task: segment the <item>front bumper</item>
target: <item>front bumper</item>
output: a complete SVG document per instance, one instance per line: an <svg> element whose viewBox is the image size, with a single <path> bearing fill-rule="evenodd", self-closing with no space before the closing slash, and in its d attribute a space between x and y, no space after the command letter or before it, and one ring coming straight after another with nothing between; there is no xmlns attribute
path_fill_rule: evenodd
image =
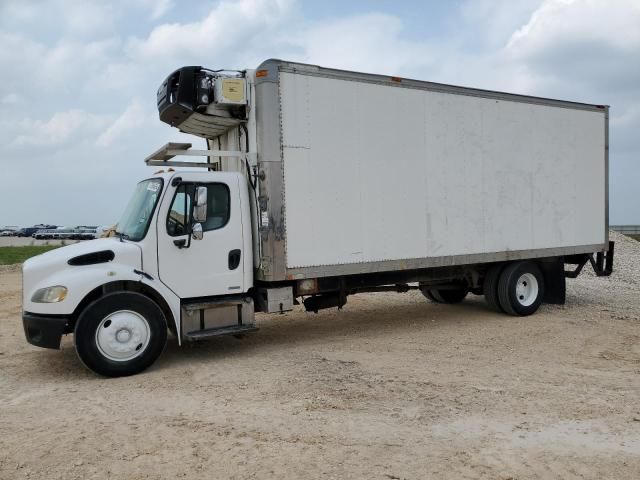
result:
<svg viewBox="0 0 640 480"><path fill-rule="evenodd" d="M27 312L23 312L23 323L25 334L27 341L33 345L44 348L59 349L62 335L69 331L69 317L65 316L59 316L43 315Z"/></svg>

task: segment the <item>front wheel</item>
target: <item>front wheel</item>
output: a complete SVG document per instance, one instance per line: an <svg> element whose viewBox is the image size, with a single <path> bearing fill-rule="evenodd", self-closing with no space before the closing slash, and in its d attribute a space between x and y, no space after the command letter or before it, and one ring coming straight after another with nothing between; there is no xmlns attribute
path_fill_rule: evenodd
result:
<svg viewBox="0 0 640 480"><path fill-rule="evenodd" d="M167 324L163 312L157 304L143 294L132 292L117 292L108 294L91 303L81 314L75 326L74 337L76 351L81 361L91 370L101 375L112 377L126 376L138 373L150 366L159 356L164 348L167 338Z"/></svg>

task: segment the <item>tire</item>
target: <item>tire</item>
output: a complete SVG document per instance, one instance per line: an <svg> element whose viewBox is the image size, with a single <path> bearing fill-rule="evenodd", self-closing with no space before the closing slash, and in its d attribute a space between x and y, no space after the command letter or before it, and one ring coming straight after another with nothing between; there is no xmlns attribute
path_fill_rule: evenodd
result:
<svg viewBox="0 0 640 480"><path fill-rule="evenodd" d="M490 309L499 313L504 313L504 309L500 305L498 294L498 282L501 274L504 268L504 264L495 264L487 271L483 281L483 292L486 302Z"/></svg>
<svg viewBox="0 0 640 480"><path fill-rule="evenodd" d="M453 304L462 302L467 295L469 291L467 288L458 288L454 289L423 289L422 292L426 297L433 301L437 303L448 304Z"/></svg>
<svg viewBox="0 0 640 480"><path fill-rule="evenodd" d="M109 377L118 377L136 374L148 368L161 354L167 341L167 323L163 313L159 306L149 298L139 293L131 292L114 292L106 295L89 304L79 317L74 330L74 339L77 355L86 367L98 374Z"/></svg>
<svg viewBox="0 0 640 480"><path fill-rule="evenodd" d="M507 265L500 275L498 286L498 294L500 305L505 312L511 315L518 316L526 316L535 313L541 304L544 297L544 278L538 266L532 262L526 261L524 262L517 262Z"/></svg>

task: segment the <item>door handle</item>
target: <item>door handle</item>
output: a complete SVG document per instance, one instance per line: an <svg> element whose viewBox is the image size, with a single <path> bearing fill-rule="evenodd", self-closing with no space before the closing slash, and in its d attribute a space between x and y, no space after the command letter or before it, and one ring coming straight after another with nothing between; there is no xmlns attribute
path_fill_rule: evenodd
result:
<svg viewBox="0 0 640 480"><path fill-rule="evenodd" d="M180 249L184 248L186 245L186 239L178 239L173 241L174 245Z"/></svg>
<svg viewBox="0 0 640 480"><path fill-rule="evenodd" d="M234 270L239 266L241 258L241 250L239 249L234 249L229 252L228 261L228 265L230 270Z"/></svg>

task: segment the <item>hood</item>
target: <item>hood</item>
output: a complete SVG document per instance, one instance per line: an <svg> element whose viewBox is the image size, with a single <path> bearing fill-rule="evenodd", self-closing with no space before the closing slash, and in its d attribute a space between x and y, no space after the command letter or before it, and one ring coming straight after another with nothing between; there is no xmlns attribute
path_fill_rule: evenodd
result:
<svg viewBox="0 0 640 480"><path fill-rule="evenodd" d="M42 278L62 269L76 268L101 263L112 262L129 265L133 268L141 268L142 256L140 247L136 243L122 242L117 238L104 238L94 240L84 241L52 250L28 259L23 265L23 278L33 275Z"/></svg>

